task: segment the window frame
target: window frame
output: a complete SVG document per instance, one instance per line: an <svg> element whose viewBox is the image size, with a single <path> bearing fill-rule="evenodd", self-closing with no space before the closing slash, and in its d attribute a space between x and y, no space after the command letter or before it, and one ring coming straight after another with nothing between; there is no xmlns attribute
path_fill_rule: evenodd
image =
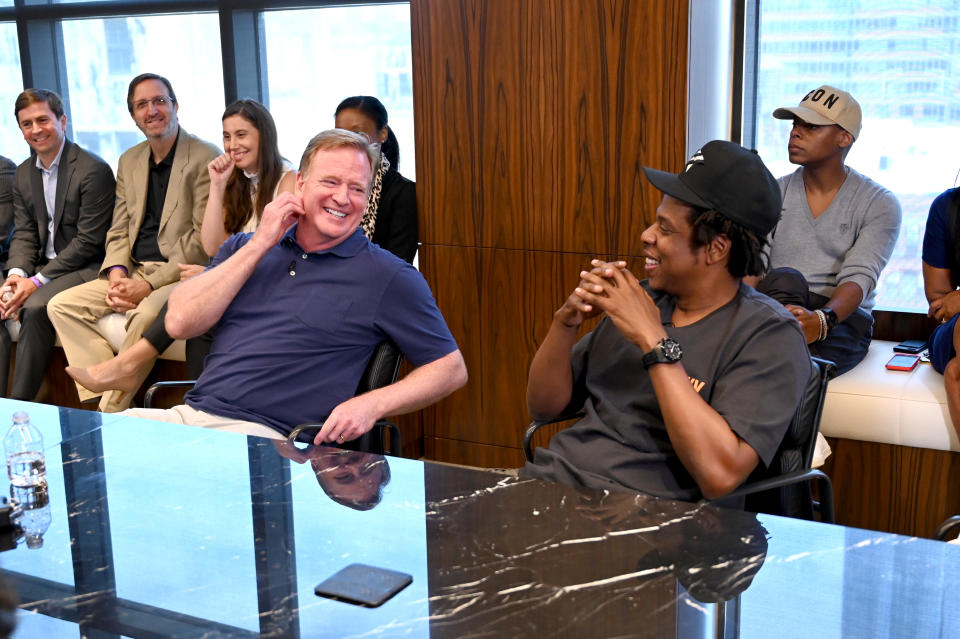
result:
<svg viewBox="0 0 960 639"><path fill-rule="evenodd" d="M23 87L43 87L57 92L63 100L66 111L71 111L61 22L65 19L130 17L182 13L217 13L219 18L221 51L224 85L224 106L242 97L250 97L268 106L266 47L260 27L264 10L273 10L371 5L404 4L410 0L286 0L279 2L264 0L108 0L55 4L50 0L15 0L14 7L0 7L0 21L16 23ZM67 136L73 137L72 123L68 117Z"/></svg>

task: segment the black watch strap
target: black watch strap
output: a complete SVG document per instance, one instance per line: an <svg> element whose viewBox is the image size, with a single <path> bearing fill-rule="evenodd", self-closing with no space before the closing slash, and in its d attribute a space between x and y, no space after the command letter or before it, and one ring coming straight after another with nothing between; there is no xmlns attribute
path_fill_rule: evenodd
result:
<svg viewBox="0 0 960 639"><path fill-rule="evenodd" d="M839 320L837 315L831 308L827 307L823 307L820 309L824 314L827 325L827 330L829 331L834 329L839 324Z"/></svg>
<svg viewBox="0 0 960 639"><path fill-rule="evenodd" d="M649 369L653 365L661 363L674 363L679 361L682 357L682 349L677 341L672 338L668 337L663 339L652 349L643 355L641 361L645 369Z"/></svg>

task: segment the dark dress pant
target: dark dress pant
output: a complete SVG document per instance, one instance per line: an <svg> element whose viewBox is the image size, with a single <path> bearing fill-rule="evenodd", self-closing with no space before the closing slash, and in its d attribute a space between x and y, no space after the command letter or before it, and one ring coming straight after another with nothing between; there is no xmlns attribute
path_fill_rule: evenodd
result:
<svg viewBox="0 0 960 639"><path fill-rule="evenodd" d="M811 355L834 362L840 375L853 368L866 356L872 336L873 319L871 315L858 308L849 316L829 333L825 340L808 344ZM828 304L830 298L810 291L805 279L799 271L789 268L774 269L758 283L756 289L784 305L791 304L801 306L809 310L816 310Z"/></svg>
<svg viewBox="0 0 960 639"><path fill-rule="evenodd" d="M47 315L47 304L54 295L90 280L89 274L75 272L66 274L51 281L39 289L29 297L21 308L20 317L21 326L16 347L16 356L12 387L7 395L10 357L13 350L13 345L6 326L0 326L0 388L5 396L22 400L33 400L40 389L56 339L56 332Z"/></svg>
<svg viewBox="0 0 960 639"><path fill-rule="evenodd" d="M211 349L215 329L213 328L203 334L187 340L185 347L185 357L188 378L194 380L198 379L203 369L204 362ZM165 303L156 319L144 332L143 336L159 353L163 353L175 340L165 330L165 318L168 307Z"/></svg>

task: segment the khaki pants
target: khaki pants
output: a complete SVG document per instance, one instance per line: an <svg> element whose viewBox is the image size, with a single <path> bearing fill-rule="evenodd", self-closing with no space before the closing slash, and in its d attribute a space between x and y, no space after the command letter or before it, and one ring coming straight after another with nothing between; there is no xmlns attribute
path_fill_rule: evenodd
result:
<svg viewBox="0 0 960 639"><path fill-rule="evenodd" d="M97 328L97 320L114 311L107 305L105 298L109 283L105 277L79 285L57 294L48 303L47 312L60 338L67 360L71 366L86 368L111 359L115 354L111 346ZM140 339L144 331L156 318L176 283L172 283L155 290L140 302L136 308L126 312L126 335L120 350L125 350ZM102 412L117 412L129 407L134 394L117 391L108 391L102 395L99 407ZM142 280L165 263L161 262L148 262L135 268L129 277ZM92 399L98 395L77 384L78 394L82 402ZM150 371L141 371L143 378Z"/></svg>
<svg viewBox="0 0 960 639"><path fill-rule="evenodd" d="M258 423L218 416L207 412L197 410L184 404L167 409L157 409L135 408L126 409L123 414L128 416L159 421L189 425L221 431L232 432L272 439L285 439L282 433L267 426Z"/></svg>

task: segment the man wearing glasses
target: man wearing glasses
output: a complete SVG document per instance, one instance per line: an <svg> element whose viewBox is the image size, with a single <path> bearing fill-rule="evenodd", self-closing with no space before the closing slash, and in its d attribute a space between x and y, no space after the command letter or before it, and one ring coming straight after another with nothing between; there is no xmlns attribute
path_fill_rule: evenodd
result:
<svg viewBox="0 0 960 639"><path fill-rule="evenodd" d="M119 160L113 222L106 239L106 255L97 279L59 294L51 300L48 309L70 365L78 367L93 366L114 356L113 349L97 329L97 319L111 312L127 313L127 332L121 349L125 349L137 341L157 316L182 273L177 264L205 264L208 259L200 243L200 230L209 190L207 164L219 154L217 147L189 134L179 126L177 115L179 106L170 82L162 76L146 72L131 80L127 96L127 107L137 126L148 139L123 153ZM100 411L115 412L127 407L133 394L111 391L101 396ZM97 395L78 385L80 401L89 401Z"/></svg>

